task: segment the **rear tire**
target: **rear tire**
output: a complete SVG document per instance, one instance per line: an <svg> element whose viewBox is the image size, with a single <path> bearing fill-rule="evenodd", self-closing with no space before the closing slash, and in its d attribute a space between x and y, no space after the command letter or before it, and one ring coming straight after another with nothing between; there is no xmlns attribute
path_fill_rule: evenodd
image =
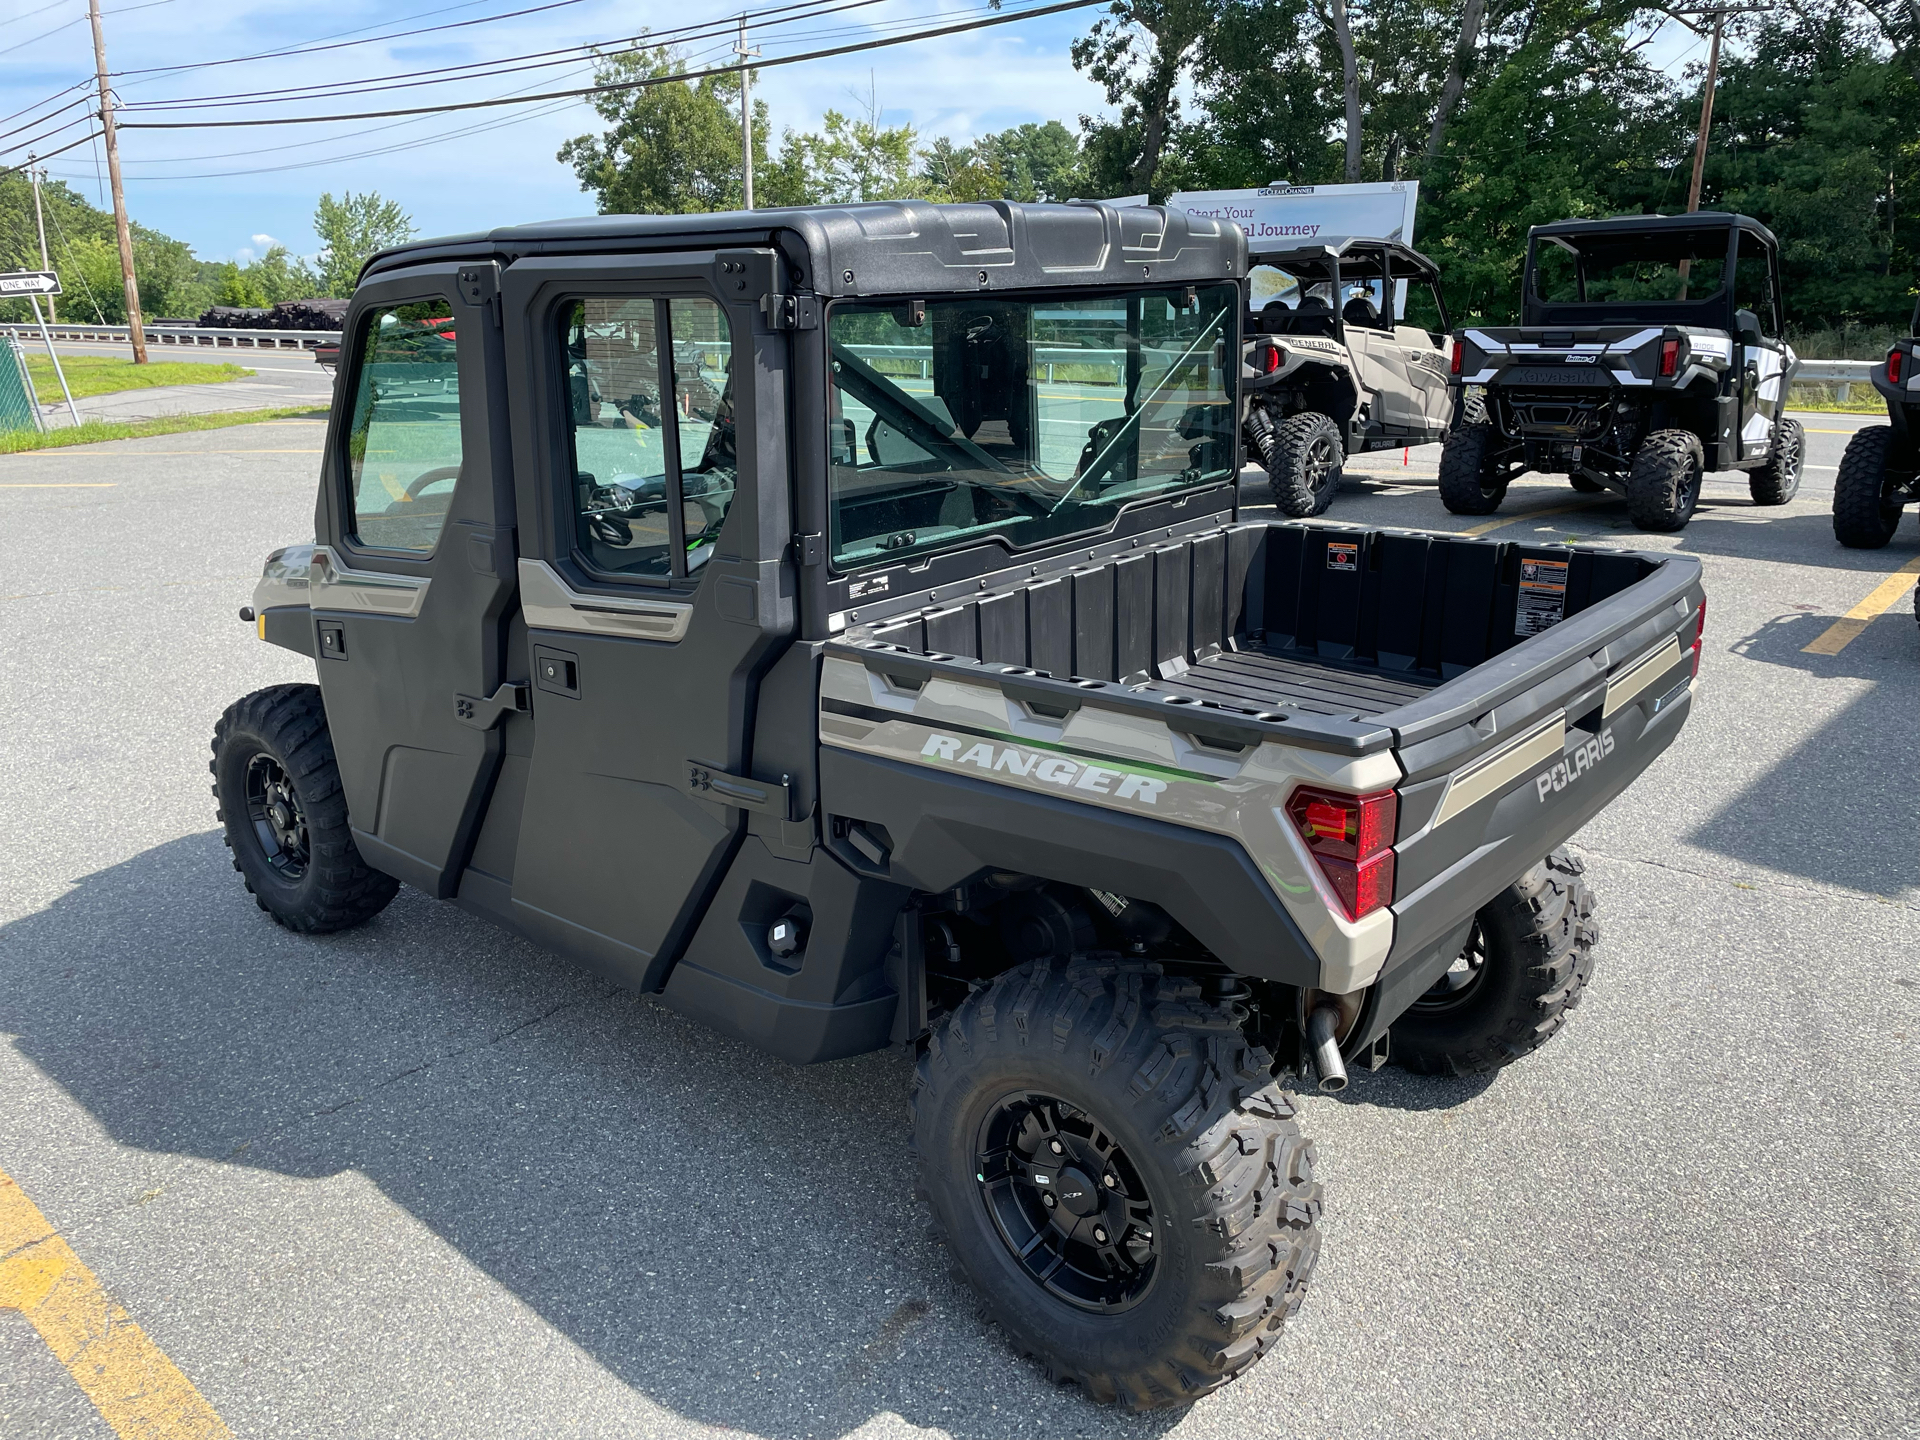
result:
<svg viewBox="0 0 1920 1440"><path fill-rule="evenodd" d="M1755 506L1783 505L1795 498L1801 482L1804 465L1804 433L1801 422L1783 417L1776 425L1772 450L1765 465L1749 474L1750 493Z"/></svg>
<svg viewBox="0 0 1920 1440"><path fill-rule="evenodd" d="M1468 946L1453 968L1391 1025L1393 1061L1414 1073L1463 1075L1487 1073L1532 1054L1562 1029L1579 1002L1593 972L1598 930L1591 917L1596 902L1584 881L1581 861L1558 849L1478 912Z"/></svg>
<svg viewBox="0 0 1920 1440"><path fill-rule="evenodd" d="M286 928L305 933L326 933L356 926L381 911L396 895L399 882L367 865L354 844L320 690L313 684L288 684L257 691L232 705L216 725L210 767L217 810L234 863L260 908Z"/></svg>
<svg viewBox="0 0 1920 1440"><path fill-rule="evenodd" d="M1894 437L1890 426L1870 426L1857 431L1849 441L1837 471L1833 505L1833 530L1838 541L1847 548L1882 549L1898 530L1902 503L1897 496L1889 500L1890 480L1889 469Z"/></svg>
<svg viewBox="0 0 1920 1440"><path fill-rule="evenodd" d="M1444 444L1439 469L1438 487L1443 503L1449 512L1461 515L1484 515L1493 513L1503 501L1508 485L1505 477L1491 478L1498 439L1491 424L1465 424L1452 433Z"/></svg>
<svg viewBox="0 0 1920 1440"><path fill-rule="evenodd" d="M1641 530L1664 533L1683 530L1697 507L1704 481L1704 453L1700 441L1692 432L1668 429L1649 434L1634 457L1627 481L1628 514L1633 524Z"/></svg>
<svg viewBox="0 0 1920 1440"><path fill-rule="evenodd" d="M919 1194L954 1259L1016 1345L1044 1363L1052 1379L1077 1381L1093 1399L1143 1409L1186 1403L1226 1383L1271 1347L1285 1320L1298 1309L1318 1252L1319 1186L1314 1179L1314 1150L1296 1125L1293 1099L1272 1082L1270 1055L1247 1040L1238 1007L1204 998L1197 982L1164 975L1159 966L1094 955L1023 964L974 994L934 1033L917 1069L912 1122Z"/></svg>
<svg viewBox="0 0 1920 1440"><path fill-rule="evenodd" d="M1268 470L1273 503L1284 514L1293 518L1306 518L1326 512L1343 482L1344 440L1340 428L1329 416L1315 412L1305 412L1287 418L1276 426L1262 460Z"/></svg>

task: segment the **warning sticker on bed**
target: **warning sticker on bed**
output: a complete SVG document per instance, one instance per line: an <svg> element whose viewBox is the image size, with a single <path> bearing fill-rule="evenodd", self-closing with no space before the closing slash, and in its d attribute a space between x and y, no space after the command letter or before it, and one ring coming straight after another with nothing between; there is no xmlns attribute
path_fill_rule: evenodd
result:
<svg viewBox="0 0 1920 1440"><path fill-rule="evenodd" d="M1563 560L1531 559L1522 558L1520 565L1519 591L1516 610L1515 634L1521 636L1537 635L1564 619L1569 563Z"/></svg>
<svg viewBox="0 0 1920 1440"><path fill-rule="evenodd" d="M1348 571L1358 571L1358 543L1330 542L1327 545L1327 568L1331 570Z"/></svg>

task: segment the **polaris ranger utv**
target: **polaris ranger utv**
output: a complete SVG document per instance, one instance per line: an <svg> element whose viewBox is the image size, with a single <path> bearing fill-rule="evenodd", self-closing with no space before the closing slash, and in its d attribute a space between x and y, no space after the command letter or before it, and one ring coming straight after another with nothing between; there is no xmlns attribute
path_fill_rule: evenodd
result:
<svg viewBox="0 0 1920 1440"><path fill-rule="evenodd" d="M1885 360L1871 372L1872 383L1887 405L1890 425L1861 427L1850 439L1836 473L1832 523L1838 541L1849 548L1877 549L1886 546L1896 533L1904 504L1920 499L1920 338L1896 340ZM1917 304L1911 329L1914 336L1920 336L1920 308ZM1916 612L1920 617L1920 595L1917 591Z"/></svg>
<svg viewBox="0 0 1920 1440"><path fill-rule="evenodd" d="M1248 448L1268 473L1273 501L1282 514L1298 518L1321 514L1330 506L1342 482L1344 457L1353 453L1431 443L1445 438L1451 407L1446 374L1445 336L1449 328L1436 267L1424 255L1394 241L1346 237L1250 255L1250 295L1257 303L1243 347L1244 434Z"/></svg>
<svg viewBox="0 0 1920 1440"><path fill-rule="evenodd" d="M316 507L316 541L275 552L245 616L265 640L314 657L319 681L256 692L218 722L211 771L233 860L263 909L296 931L333 931L374 917L405 881L797 1064L913 1045L916 1185L951 1249L1017 1344L1097 1397L1145 1407L1192 1400L1253 1363L1299 1305L1317 1254L1321 1188L1281 1074L1309 1069L1328 1090L1389 1054L1419 1071L1485 1071L1530 1053L1561 1027L1593 968L1592 896L1561 844L1670 744L1689 711L1704 607L1696 559L1237 519L1235 427L1245 241L1232 225L1143 207L902 204L571 221L407 245L369 261L353 299ZM1033 356L1070 326L1125 355L1121 384L1049 380Z"/></svg>
<svg viewBox="0 0 1920 1440"><path fill-rule="evenodd" d="M1563 221L1531 229L1524 275L1520 328L1468 327L1456 337L1451 366L1459 423L1443 451L1438 488L1453 514L1487 515L1498 508L1512 479L1527 471L1567 474L1576 490L1624 495L1632 522L1643 531L1677 531L1689 523L1707 471L1745 470L1755 505L1785 505L1799 489L1805 444L1801 425L1783 414L1797 357L1784 339L1776 240L1764 226L1743 215L1701 213Z"/></svg>

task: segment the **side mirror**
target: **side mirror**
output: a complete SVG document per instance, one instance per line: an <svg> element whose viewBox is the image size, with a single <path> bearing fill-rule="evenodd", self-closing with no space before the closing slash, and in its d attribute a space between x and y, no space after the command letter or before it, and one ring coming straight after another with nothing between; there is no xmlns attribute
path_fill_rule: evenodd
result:
<svg viewBox="0 0 1920 1440"><path fill-rule="evenodd" d="M1755 312L1745 309L1735 311L1735 324L1736 334L1743 344L1758 345L1762 343L1762 337L1759 320Z"/></svg>

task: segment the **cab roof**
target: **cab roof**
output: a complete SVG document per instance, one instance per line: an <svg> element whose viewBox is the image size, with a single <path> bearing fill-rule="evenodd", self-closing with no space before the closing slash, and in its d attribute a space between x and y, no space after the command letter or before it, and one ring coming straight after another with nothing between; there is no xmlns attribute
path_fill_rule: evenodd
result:
<svg viewBox="0 0 1920 1440"><path fill-rule="evenodd" d="M980 203L944 204L906 200L818 207L674 215L607 215L515 226L397 246L378 253L363 268L361 280L420 263L567 254L608 254L775 246L787 261L793 283L824 296L970 292L1021 288L1238 280L1246 270L1246 238L1232 222L1156 207L1078 201L1061 204Z"/></svg>
<svg viewBox="0 0 1920 1440"><path fill-rule="evenodd" d="M1679 232L1736 228L1755 235L1771 247L1778 248L1778 240L1767 227L1753 218L1732 212L1699 211L1674 215L1623 214L1603 219L1569 219L1532 227L1529 237L1576 241L1586 237L1622 238L1638 234L1661 235Z"/></svg>
<svg viewBox="0 0 1920 1440"><path fill-rule="evenodd" d="M1283 265L1285 261L1324 260L1344 257L1351 250L1362 247L1372 250L1384 249L1396 257L1411 261L1423 270L1437 272L1437 267L1429 257L1400 241L1382 238L1350 235L1319 237L1309 242L1292 244L1283 247L1250 249L1248 260L1249 265Z"/></svg>

